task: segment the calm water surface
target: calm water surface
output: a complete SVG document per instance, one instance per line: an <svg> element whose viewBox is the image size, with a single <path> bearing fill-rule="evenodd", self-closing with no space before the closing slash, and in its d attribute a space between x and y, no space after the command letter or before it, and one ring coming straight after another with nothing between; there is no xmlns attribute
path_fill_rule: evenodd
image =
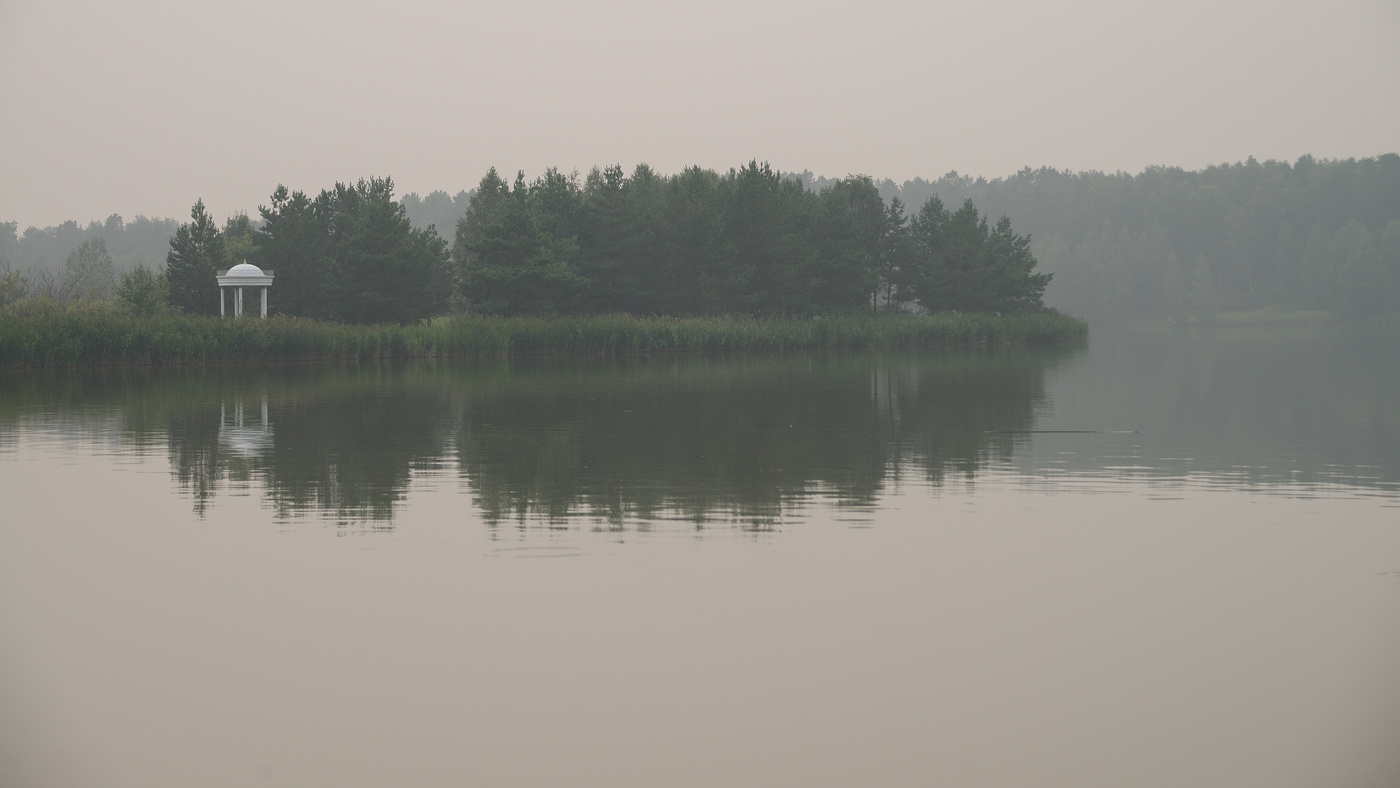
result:
<svg viewBox="0 0 1400 788"><path fill-rule="evenodd" d="M295 365L163 370L0 372L0 786L1397 786L1400 778L1400 331L1312 327L1174 335L1122 331L1082 347L377 365Z"/></svg>

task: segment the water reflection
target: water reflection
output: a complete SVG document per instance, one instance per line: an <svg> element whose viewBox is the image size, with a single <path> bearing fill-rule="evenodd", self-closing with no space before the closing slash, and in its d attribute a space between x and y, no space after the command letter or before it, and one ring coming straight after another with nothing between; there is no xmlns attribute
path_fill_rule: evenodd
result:
<svg viewBox="0 0 1400 788"><path fill-rule="evenodd" d="M1299 336L1121 337L1095 341L1094 347L959 349L913 354L836 353L529 360L481 363L345 364L27 372L8 372L0 380L0 451L12 451L22 436L61 442L99 434L119 451L150 452L164 444L175 483L201 516L230 488L253 486L280 519L313 514L346 520L389 523L415 478L461 487L489 524L570 524L584 519L603 529L660 520L766 528L815 498L866 511L890 488L910 484L937 489L950 478L973 480L990 467L1035 479L1144 477L1172 484L1344 485L1389 495L1400 489L1400 380L1393 342L1315 330Z"/></svg>
<svg viewBox="0 0 1400 788"><path fill-rule="evenodd" d="M1038 428L1132 429L1132 433L1102 433L1089 436L1041 436L1014 460L1021 473L1087 475L1230 487L1249 486L1289 494L1325 493L1330 489L1372 489L1389 494L1400 490L1400 334L1394 326L1354 325L1222 329L1211 333L1166 334L1140 331L1099 338L1084 359L1049 375L1055 406L1038 424Z"/></svg>
<svg viewBox="0 0 1400 788"><path fill-rule="evenodd" d="M238 457L250 459L263 456L271 452L274 446L273 433L268 416L268 404L265 394L261 399L260 413L251 417L257 420L245 422L244 402L241 398L235 399L230 412L227 403L221 403L219 444L222 452Z"/></svg>
<svg viewBox="0 0 1400 788"><path fill-rule="evenodd" d="M580 514L620 527L626 519L673 517L701 523L718 517L758 527L776 520L790 504L818 494L854 506L870 504L888 484L913 471L937 484L949 472L971 476L990 459L1009 456L1044 402L1044 370L1076 352L1067 348L945 352L920 356L833 354L770 358L657 358L598 363L534 362L514 365L510 385L477 391L461 399L465 409L456 436L458 461L477 503L491 522L534 515L558 524Z"/></svg>
<svg viewBox="0 0 1400 788"><path fill-rule="evenodd" d="M228 367L212 371L205 392L192 392L171 412L168 429L172 470L181 488L192 497L196 511L202 514L223 483L261 481L269 505L283 518L306 512L323 512L340 518L390 520L414 471L434 467L443 453L453 415L449 394L435 385L431 370L402 366L318 365L253 369ZM152 388L162 387L166 373L150 373ZM255 416L248 402L257 402ZM178 379L180 370L167 373Z"/></svg>

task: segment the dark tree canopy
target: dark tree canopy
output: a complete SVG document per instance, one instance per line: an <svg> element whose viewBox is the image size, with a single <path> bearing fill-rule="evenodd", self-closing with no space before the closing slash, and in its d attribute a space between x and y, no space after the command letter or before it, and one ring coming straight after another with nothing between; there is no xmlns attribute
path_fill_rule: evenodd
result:
<svg viewBox="0 0 1400 788"><path fill-rule="evenodd" d="M170 250L166 259L166 276L171 306L190 314L217 314L219 301L215 273L227 264L223 238L216 223L206 210L202 200L197 200L191 211L192 222L181 225L170 240Z"/></svg>
<svg viewBox="0 0 1400 788"><path fill-rule="evenodd" d="M340 183L311 200L304 192L290 192L280 184L271 196L271 206L258 209L264 223L255 235L253 251L258 265L276 274L273 303L277 312L354 323L411 322L440 314L447 308L450 291L447 246L433 228L413 229L403 205L393 200L391 179L370 178L351 185Z"/></svg>
<svg viewBox="0 0 1400 788"><path fill-rule="evenodd" d="M1036 262L1029 249L1030 237L1015 235L1008 218L1002 217L992 230L969 198L956 213L949 214L936 196L928 201L912 223L914 274L911 281L914 296L925 308L936 311L1015 312L1039 306L1050 275L1033 273Z"/></svg>
<svg viewBox="0 0 1400 788"><path fill-rule="evenodd" d="M528 188L519 174L512 188L492 168L484 177L458 225L453 254L469 263L459 267L459 280L469 306L485 312L508 315L564 313L575 309L587 283L577 272L578 245L567 226L569 206L550 199L569 196L567 187L561 196L554 170Z"/></svg>
<svg viewBox="0 0 1400 788"><path fill-rule="evenodd" d="M912 227L898 202L887 206L871 178L851 175L818 192L755 161L722 175L695 167L667 177L642 164L629 176L617 165L592 170L584 179L550 170L529 184L520 173L511 186L492 168L480 183L456 229L453 257L460 305L474 311L506 315L616 312L676 315L719 314L794 315L901 307L913 301L929 309L1016 311L1038 308L1048 276L1034 274L1028 239L1013 234L1008 220L990 230L974 209L921 227Z"/></svg>

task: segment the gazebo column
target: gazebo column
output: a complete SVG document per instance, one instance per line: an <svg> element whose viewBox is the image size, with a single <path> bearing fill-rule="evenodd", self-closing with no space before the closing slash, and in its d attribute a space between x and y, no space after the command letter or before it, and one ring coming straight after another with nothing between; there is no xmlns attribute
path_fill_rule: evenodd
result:
<svg viewBox="0 0 1400 788"><path fill-rule="evenodd" d="M268 313L268 287L265 286L260 288L261 294L261 317L266 320Z"/></svg>
<svg viewBox="0 0 1400 788"><path fill-rule="evenodd" d="M226 313L225 308L225 288L220 285L220 313L221 317L224 317Z"/></svg>

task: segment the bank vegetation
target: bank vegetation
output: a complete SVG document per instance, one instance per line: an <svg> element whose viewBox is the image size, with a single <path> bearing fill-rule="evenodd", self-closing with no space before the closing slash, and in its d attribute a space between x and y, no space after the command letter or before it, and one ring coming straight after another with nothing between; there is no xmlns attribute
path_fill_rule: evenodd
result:
<svg viewBox="0 0 1400 788"><path fill-rule="evenodd" d="M0 308L0 366L17 367L203 363L335 359L486 358L554 354L620 355L637 353L801 350L827 348L912 348L951 345L1008 344L1070 341L1087 337L1087 323L1049 310L1013 315L950 313L845 314L810 317L706 316L685 318L596 315L569 317L527 317L464 316L403 324L366 325L322 322L300 317L225 319L171 312L140 316L111 303L31 299Z"/></svg>

